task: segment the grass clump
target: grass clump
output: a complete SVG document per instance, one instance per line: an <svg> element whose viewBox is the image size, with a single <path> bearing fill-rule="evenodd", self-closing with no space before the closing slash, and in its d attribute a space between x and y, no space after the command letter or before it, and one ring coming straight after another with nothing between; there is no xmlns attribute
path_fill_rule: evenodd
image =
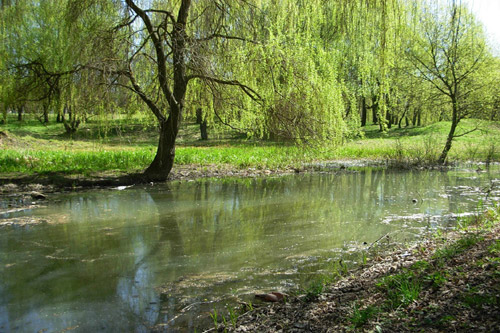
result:
<svg viewBox="0 0 500 333"><path fill-rule="evenodd" d="M430 282L431 286L437 288L438 288L445 284L448 280L448 275L450 275L446 272L440 271L435 271L426 276L425 275L425 280L429 282Z"/></svg>
<svg viewBox="0 0 500 333"><path fill-rule="evenodd" d="M37 173L57 172L66 173L86 173L96 171L116 170L125 171L139 170L146 167L150 162L154 156L151 150L145 149L126 151L114 150L116 151L76 151L42 150L34 150L16 151L8 149L0 152L0 173L6 173L10 172Z"/></svg>
<svg viewBox="0 0 500 333"><path fill-rule="evenodd" d="M375 317L381 310L380 308L373 306L367 306L367 307L363 309L357 308L359 307L355 304L354 303L353 312L353 313L349 319L352 324L355 328L359 328L363 326L368 323L368 321Z"/></svg>
<svg viewBox="0 0 500 333"><path fill-rule="evenodd" d="M307 287L305 291L306 293L305 299L308 301L311 301L317 298L324 290L326 283L324 277L319 277L312 280Z"/></svg>
<svg viewBox="0 0 500 333"><path fill-rule="evenodd" d="M470 234L463 237L459 239L455 242L447 246L438 249L435 253L433 259L440 261L444 261L448 260L465 251L484 239L484 237L474 233L475 234Z"/></svg>
<svg viewBox="0 0 500 333"><path fill-rule="evenodd" d="M414 301L417 300L422 289L422 282L416 275L411 272L404 272L394 275L390 275L383 278L382 281L377 284L377 287L384 291L387 296L387 304L390 309L395 309L401 307L406 307Z"/></svg>
<svg viewBox="0 0 500 333"><path fill-rule="evenodd" d="M500 255L500 240L496 240L493 244L488 247L490 254L495 255Z"/></svg>
<svg viewBox="0 0 500 333"><path fill-rule="evenodd" d="M485 305L499 305L499 302L496 296L492 294L481 292L475 287L468 286L467 290L461 295L461 299L462 303L469 307L477 307L479 308Z"/></svg>

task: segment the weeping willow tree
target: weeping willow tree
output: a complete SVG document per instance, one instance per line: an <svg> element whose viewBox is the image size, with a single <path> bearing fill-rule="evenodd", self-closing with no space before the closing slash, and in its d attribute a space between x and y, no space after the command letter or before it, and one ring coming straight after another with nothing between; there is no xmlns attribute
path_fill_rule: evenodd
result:
<svg viewBox="0 0 500 333"><path fill-rule="evenodd" d="M12 16L19 17L19 13L10 1L1 0L0 3L0 111L2 115L2 123L7 123L7 113L9 108L13 107L16 103L16 98L14 92L15 82L14 77L9 69L9 59L12 49L8 42L12 37L9 28Z"/></svg>
<svg viewBox="0 0 500 333"><path fill-rule="evenodd" d="M368 114L367 109L371 109L373 123L378 124L381 131L386 131L394 120L392 109L398 94L398 85L394 84L394 78L401 65L401 56L405 41L407 23L406 19L408 8L406 3L396 0L379 0L375 1L359 1L351 2L347 1L343 4L350 10L344 10L339 18L351 23L345 26L342 39L338 40L334 45L342 51L342 57L347 60L342 67L342 72L352 96L357 96L359 108L361 109L360 120L362 125L366 125Z"/></svg>
<svg viewBox="0 0 500 333"><path fill-rule="evenodd" d="M5 44L6 46L5 39L6 39L5 32L5 22L4 18L5 10L5 5L2 0L0 7L0 110L2 114L2 122L6 123L7 119L7 103L6 99L7 95L7 87L9 84L4 73L6 69L5 62L6 55Z"/></svg>
<svg viewBox="0 0 500 333"><path fill-rule="evenodd" d="M267 134L303 142L309 142L315 140L328 140L339 144L347 131L343 117L344 103L342 96L343 85L337 71L337 64L339 60L333 52L326 48L321 37L321 32L329 20L323 1L282 1L278 3L270 2L263 5L262 10L267 14L263 19L265 30L264 42L254 53L254 67L249 69L254 74L266 104L260 111L258 122L259 135Z"/></svg>
<svg viewBox="0 0 500 333"><path fill-rule="evenodd" d="M401 18L405 9L395 0L373 1L291 1L258 1L247 13L253 19L251 24L241 25L240 18L234 16L232 26L247 32L245 42L231 44L228 48L219 48L211 62L219 64L217 68L228 68L257 90L262 98L262 104L253 104L237 98L228 91L217 91L215 104L220 110L214 114L222 117L224 123L230 123L258 137L282 138L299 142L329 141L334 144L340 143L346 138L359 134L360 118L357 111L360 96L365 96L372 101L372 109L383 131L386 127L386 113L389 96L394 89L391 85L391 74L395 67L395 59L400 58L402 43L398 35L405 25Z"/></svg>
<svg viewBox="0 0 500 333"><path fill-rule="evenodd" d="M119 85L137 94L157 120L159 131L159 139L155 158L144 173L147 180L163 180L167 178L172 168L175 157L175 146L183 114L186 109L186 96L189 85L195 82L202 83L209 87L224 86L235 89L253 103L258 103L262 100L257 92L249 86L239 81L232 68L226 68L224 61L214 61L211 51L217 46L226 49L226 44L246 41L246 37L233 33L238 32L238 25L247 25L238 13L249 6L246 2L234 1L195 1L185 0L173 2L145 2L128 0L124 4L121 21L112 29L112 36L121 59L113 63L113 67L108 70L101 65L93 68L99 71L127 78L128 82ZM97 5L101 2L87 1L86 3ZM82 2L72 2L76 6L82 6Z"/></svg>
<svg viewBox="0 0 500 333"><path fill-rule="evenodd" d="M86 80L86 73L81 72L82 64L91 64L95 59L110 56L103 47L94 47L93 32L102 29L113 17L112 4L88 11L78 20L69 20L65 12L69 5L68 1L52 1L20 0L2 8L5 40L2 44L4 52L2 77L2 82L10 82L6 95L11 105L30 103L36 111L40 120L46 124L49 120L49 112L53 111L57 116L57 120L63 123L68 132L74 132L78 125L95 106L104 100L101 86L102 82L96 79ZM63 110L71 110L66 118L63 117ZM76 105L76 101L85 102L80 106ZM96 48L100 52L94 52Z"/></svg>
<svg viewBox="0 0 500 333"><path fill-rule="evenodd" d="M94 66L95 70L128 79L128 83L117 83L141 98L158 123L159 138L156 156L144 173L148 179L167 179L175 159L175 145L183 114L190 109L188 103L203 105L204 117L211 120L216 119L222 123L259 137L279 137L298 142L328 141L335 144L341 143L359 124L359 117L356 112L358 91L364 86L375 83L376 96L372 100L378 104L377 117L384 131L386 108L389 91L389 74L394 59L391 34L395 34L397 4L396 0L377 1L374 6L364 1L263 1L250 2L233 0L204 1L146 2L127 0L122 6L122 18L111 31L110 38L114 43L119 60ZM370 59L361 57L350 62L358 67L356 75L346 62L346 54L367 50L373 51ZM98 6L100 1L71 1L73 13L86 6ZM357 25L364 18L371 18L364 25L372 31L367 37ZM357 83L355 75L361 78Z"/></svg>

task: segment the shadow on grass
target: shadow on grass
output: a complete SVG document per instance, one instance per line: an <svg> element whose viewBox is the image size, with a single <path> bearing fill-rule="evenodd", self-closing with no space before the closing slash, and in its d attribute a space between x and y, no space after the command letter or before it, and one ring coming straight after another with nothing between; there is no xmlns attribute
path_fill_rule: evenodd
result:
<svg viewBox="0 0 500 333"><path fill-rule="evenodd" d="M368 139L381 139L407 137L427 135L444 132L443 130L447 127L442 123L421 127L391 128L385 133L380 132L378 126L374 125L366 127L365 130L365 137Z"/></svg>
<svg viewBox="0 0 500 333"><path fill-rule="evenodd" d="M53 191L72 190L86 188L98 188L118 186L124 186L146 184L151 182L151 179L145 176L142 172L125 174L119 173L97 173L90 175L73 174L60 172L47 172L27 175L18 173L4 174L0 177L0 184L15 184L19 186L38 184L46 186L50 186Z"/></svg>

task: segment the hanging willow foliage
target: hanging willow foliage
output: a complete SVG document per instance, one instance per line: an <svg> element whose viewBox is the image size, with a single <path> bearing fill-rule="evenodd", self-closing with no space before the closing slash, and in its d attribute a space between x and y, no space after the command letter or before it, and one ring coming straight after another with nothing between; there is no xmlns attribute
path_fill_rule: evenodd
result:
<svg viewBox="0 0 500 333"><path fill-rule="evenodd" d="M285 0L281 1L260 1L249 7L231 6L231 16L227 16L226 33L241 36L239 41L230 43L226 40L197 51L205 56L202 66L227 79L238 79L257 90L262 98L261 104L237 94L235 88L198 84L193 87L192 103L202 106L205 116L212 122L219 120L259 137L283 138L303 142L322 140L338 143L359 132L358 96L363 95L377 98L380 124L385 124L386 102L390 93L389 73L394 66L398 46L394 38L400 25L401 9L396 0L374 1L328 1L320 0L306 1ZM252 16L252 22L243 22L242 17ZM204 30L204 25L196 27L200 32ZM199 106L192 106L192 112Z"/></svg>

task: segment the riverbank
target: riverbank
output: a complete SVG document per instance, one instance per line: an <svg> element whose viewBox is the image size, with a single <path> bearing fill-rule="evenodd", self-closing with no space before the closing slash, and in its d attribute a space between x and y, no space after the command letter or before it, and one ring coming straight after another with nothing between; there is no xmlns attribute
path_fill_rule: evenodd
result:
<svg viewBox="0 0 500 333"><path fill-rule="evenodd" d="M175 165L167 181L158 183L147 181L141 173L129 173L116 171L85 173L87 174L53 172L26 174L18 172L12 173L0 173L0 213L5 211L29 206L34 207L39 204L50 201L51 195L59 193L101 189L124 188L136 185L156 186L163 183L183 181L195 181L204 179L275 177L295 174L314 173L334 173L357 172L364 168L400 169L431 170L448 170L453 166L428 165L424 166L403 164L395 160L359 160L348 160L324 161L320 163L300 164L296 167L276 168L239 168L229 164L202 166L195 164Z"/></svg>
<svg viewBox="0 0 500 333"><path fill-rule="evenodd" d="M338 281L325 287L325 291L314 296L308 295L291 296L284 302L254 308L239 317L234 325L218 325L218 331L251 332L338 332L351 331L384 332L419 331L432 332L495 332L500 326L500 236L499 211L498 207L481 215L459 221L462 226L459 230L438 235L407 248L401 248L383 256L372 253L365 265L347 273Z"/></svg>
<svg viewBox="0 0 500 333"><path fill-rule="evenodd" d="M246 138L226 128L211 133L211 140L198 141L198 125L187 123L183 125L179 134L175 164L169 180L191 180L203 178L240 177L254 177L324 170L331 171L344 169L350 165L407 168L434 167L446 139L449 123L441 122L422 127L394 128L385 133L380 133L376 125L364 127L362 136L340 146L332 146L325 142L320 145L298 146L287 143ZM78 132L71 136L65 135L61 124L51 123L42 125L36 118L20 122L13 120L0 128L0 194L29 192L33 186L48 192L132 185L146 182L140 174L154 158L156 143L155 129L145 126L143 120L133 119L117 119L102 123L90 121L82 125ZM492 163L500 161L500 151L492 144L500 139L500 125L496 122L465 120L461 123L461 131L470 131L476 128L482 129L455 140L449 155L449 163L470 161Z"/></svg>

